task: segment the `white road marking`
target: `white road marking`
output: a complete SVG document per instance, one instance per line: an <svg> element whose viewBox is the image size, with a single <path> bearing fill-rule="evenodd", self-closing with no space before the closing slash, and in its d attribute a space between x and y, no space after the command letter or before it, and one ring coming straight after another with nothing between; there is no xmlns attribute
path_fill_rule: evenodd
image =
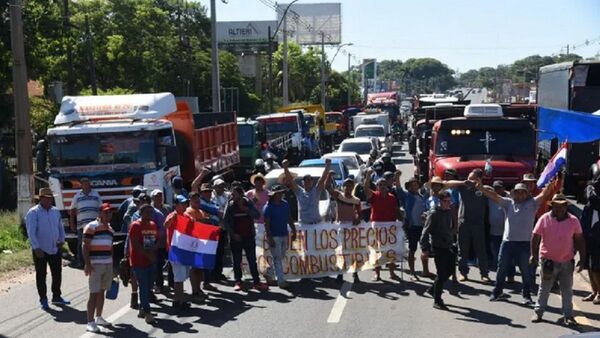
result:
<svg viewBox="0 0 600 338"><path fill-rule="evenodd" d="M115 323L118 319L126 314L130 309L129 303L120 309L116 312L107 318L105 319L110 323ZM86 332L86 333L80 336L80 338L89 338L94 337L95 334L90 332Z"/></svg>
<svg viewBox="0 0 600 338"><path fill-rule="evenodd" d="M327 320L327 323L339 323L340 320L347 302L350 291L354 283L344 282L340 290L340 293L336 299L335 303Z"/></svg>

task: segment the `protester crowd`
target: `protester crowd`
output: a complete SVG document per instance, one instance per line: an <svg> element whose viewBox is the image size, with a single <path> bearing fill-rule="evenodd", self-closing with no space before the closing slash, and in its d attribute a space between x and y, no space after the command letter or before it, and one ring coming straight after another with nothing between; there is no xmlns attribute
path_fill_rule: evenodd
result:
<svg viewBox="0 0 600 338"><path fill-rule="evenodd" d="M456 172L449 170L441 177L433 177L424 187L413 177L401 184L402 173L392 164L388 153L383 153L366 172L364 182L355 182L351 177L336 187L330 159L316 183L310 175L298 178L290 171L287 161L280 163L284 171L277 184L267 189L265 177L260 172L249 178L253 189L245 191L243 182L226 183L222 177L210 177L210 171L204 169L192 183L188 193L180 176L172 179L172 205L166 205L163 190L146 191L142 186L133 189L132 194L119 208L115 220L111 219L113 211L90 186L88 178L81 178L81 191L74 196L70 217L72 229L77 231L79 240L74 266L82 267L89 284L89 300L87 306L87 331L100 332L99 326L111 325L102 316L105 292L110 288L118 265L122 281L131 284L131 307L139 311L138 316L148 323L155 321L150 304L157 301L157 293L168 294L176 311L184 311L207 300L206 290L219 290L215 285L228 279L223 273L224 259L229 251L233 259L234 291L243 291L249 286L243 282L242 255L246 257L252 280L249 287L266 292L270 285L287 288L283 265L289 238L294 241L297 231L294 219L303 227L323 222L319 210L319 195L326 190L335 204L334 222L348 223L401 221L408 244L407 262L412 279L433 278L434 282L428 293L434 298L434 308L445 309L442 293L445 283L451 278L459 282L469 281L470 266L477 265L482 282L495 285L490 301L498 301L507 297L503 290L506 283L514 283L516 266L521 276L523 304L534 307L533 323L540 321L547 306L548 294L558 281L565 324L576 325L572 306L574 270L589 269L592 292L582 300L600 304L600 175L596 175L586 189L587 203L581 221L568 211L569 201L560 192L561 182L559 177L538 191L535 176L528 174L508 192L503 181L494 181L490 187L482 183L484 172L479 169L473 170L465 180L459 180ZM47 187L39 191L39 203L27 213L26 224L32 249L41 308L47 310L46 265L50 267L52 278L52 303L65 305L70 303L61 296L61 248L66 239L59 211L52 204L52 192ZM220 235L216 251L216 262L213 269L200 269L175 262L170 254L176 224L187 224L191 227L207 224L219 227ZM273 260L273 275L261 276L257 268L255 230L256 223L263 223ZM123 254L113 251L113 234L119 230L127 233ZM391 279L399 279L394 261L386 265ZM416 273L415 262L420 246L423 273ZM381 280L381 266L374 269L373 281ZM184 285L189 280L192 294L184 294ZM429 258L434 260L436 275L429 268ZM536 302L531 298L539 281ZM489 271L496 271L496 281L491 280ZM354 283L360 282L358 275L353 273ZM580 260L576 265L574 260L576 251ZM285 197L293 194L295 202ZM536 278L537 266L540 278Z"/></svg>

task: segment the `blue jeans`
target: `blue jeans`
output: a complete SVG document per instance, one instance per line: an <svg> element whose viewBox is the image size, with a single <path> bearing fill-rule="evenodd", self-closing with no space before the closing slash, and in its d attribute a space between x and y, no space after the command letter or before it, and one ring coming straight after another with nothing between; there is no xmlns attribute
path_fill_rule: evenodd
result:
<svg viewBox="0 0 600 338"><path fill-rule="evenodd" d="M132 267L139 286L139 294L141 306L141 309L147 312L150 312L150 302L151 290L154 280L155 265L151 265L148 267Z"/></svg>
<svg viewBox="0 0 600 338"><path fill-rule="evenodd" d="M498 266L498 261L500 248L502 241L502 236L490 235L490 250L492 255L491 266L490 264L492 270L497 272ZM515 274L515 265L514 260L509 266L507 272L507 276L510 278L514 278Z"/></svg>
<svg viewBox="0 0 600 338"><path fill-rule="evenodd" d="M533 276L529 267L530 247L530 241L503 241L500 247L498 266L498 271L496 277L496 283L493 292L495 296L502 294L507 274L510 266L514 261L518 265L522 276L523 287L522 288L522 294L524 298L530 298L533 285Z"/></svg>

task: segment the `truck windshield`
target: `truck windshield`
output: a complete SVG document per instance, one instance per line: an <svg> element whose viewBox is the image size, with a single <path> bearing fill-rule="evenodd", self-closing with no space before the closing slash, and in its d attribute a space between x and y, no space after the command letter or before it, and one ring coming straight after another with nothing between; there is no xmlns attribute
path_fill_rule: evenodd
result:
<svg viewBox="0 0 600 338"><path fill-rule="evenodd" d="M147 169L157 168L156 133L150 132L129 132L127 133L96 134L62 135L50 137L50 157L51 165L56 167L73 166L100 165L125 164L136 164ZM159 142L167 144L173 142L169 140Z"/></svg>
<svg viewBox="0 0 600 338"><path fill-rule="evenodd" d="M377 127L371 127L369 128L361 128L357 129L355 133L355 137L385 137L385 133L383 128Z"/></svg>
<svg viewBox="0 0 600 338"><path fill-rule="evenodd" d="M340 151L345 152L355 152L359 154L370 154L372 147L370 142L365 142L363 143L342 143L341 148L340 146Z"/></svg>
<svg viewBox="0 0 600 338"><path fill-rule="evenodd" d="M342 121L342 115L338 114L327 114L326 117L326 122L329 123L341 123Z"/></svg>
<svg viewBox="0 0 600 338"><path fill-rule="evenodd" d="M482 129L452 130L445 129L438 132L435 148L435 153L439 155L503 155L530 156L534 151L535 135L532 129L518 129L498 130L490 129L486 130Z"/></svg>
<svg viewBox="0 0 600 338"><path fill-rule="evenodd" d="M246 147L255 145L254 137L254 129L252 125L244 125L238 124L238 141L240 146L246 146Z"/></svg>
<svg viewBox="0 0 600 338"><path fill-rule="evenodd" d="M296 117L287 117L285 118L274 118L262 120L261 121L265 128L266 133L271 134L275 133L298 132L298 125Z"/></svg>

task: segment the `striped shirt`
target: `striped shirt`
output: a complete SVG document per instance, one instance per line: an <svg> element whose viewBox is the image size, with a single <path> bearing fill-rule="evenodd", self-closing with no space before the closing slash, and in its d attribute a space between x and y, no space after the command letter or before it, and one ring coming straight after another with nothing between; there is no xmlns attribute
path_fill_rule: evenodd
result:
<svg viewBox="0 0 600 338"><path fill-rule="evenodd" d="M87 195L81 190L74 195L72 204L71 209L77 209L77 230L81 229L87 224L93 221L97 218L99 214L99 210L102 203L101 197L95 190L91 190Z"/></svg>
<svg viewBox="0 0 600 338"><path fill-rule="evenodd" d="M113 264L112 254L113 236L114 232L109 224L100 224L100 222L96 220L91 222L85 226L83 233L84 233L84 239L87 243L89 241L90 248L89 252L91 264Z"/></svg>

